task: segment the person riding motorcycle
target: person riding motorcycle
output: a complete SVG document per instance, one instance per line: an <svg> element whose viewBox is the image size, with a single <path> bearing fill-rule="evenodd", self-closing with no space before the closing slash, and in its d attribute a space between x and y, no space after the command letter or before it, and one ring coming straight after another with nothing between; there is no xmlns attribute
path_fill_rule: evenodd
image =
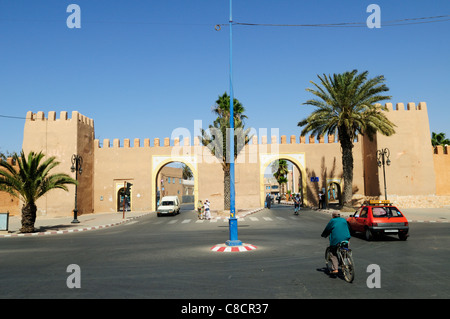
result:
<svg viewBox="0 0 450 319"><path fill-rule="evenodd" d="M338 269L337 248L340 243L344 241L348 241L351 237L348 226L347 221L343 218L341 218L339 212L332 212L332 218L326 226L321 235L321 236L325 238L329 236L330 246L332 254L332 274L338 274Z"/></svg>

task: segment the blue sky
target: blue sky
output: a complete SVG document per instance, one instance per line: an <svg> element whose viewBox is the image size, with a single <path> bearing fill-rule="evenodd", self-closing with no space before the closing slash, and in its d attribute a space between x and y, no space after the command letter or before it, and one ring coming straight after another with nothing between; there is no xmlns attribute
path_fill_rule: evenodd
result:
<svg viewBox="0 0 450 319"><path fill-rule="evenodd" d="M227 25L215 32L214 25L228 23L229 0L120 0L116 1L92 0L0 0L0 116L25 117L27 111L59 112L76 110L95 121L96 139L151 138L170 137L175 128L187 128L194 136L194 120L201 120L205 129L214 119L211 109L218 96L229 90L229 29ZM298 123L314 109L301 104L312 97L306 90L319 74L339 73L355 69L369 71L370 76L385 75L393 103L427 102L431 132L444 132L450 138L450 84L449 41L450 21L443 22L382 27L378 29L356 28L233 26L234 93L246 109L248 127L267 130L268 136L275 127L281 135L300 135ZM316 1L282 0L233 0L233 21L238 22L283 24L308 24L354 22L365 22L370 13L365 12L371 2L380 5L382 21L435 16L450 14L450 2L446 0L378 0ZM0 117L0 151L21 151L24 120ZM81 11L81 29L69 29L66 24L68 4L79 4Z"/></svg>

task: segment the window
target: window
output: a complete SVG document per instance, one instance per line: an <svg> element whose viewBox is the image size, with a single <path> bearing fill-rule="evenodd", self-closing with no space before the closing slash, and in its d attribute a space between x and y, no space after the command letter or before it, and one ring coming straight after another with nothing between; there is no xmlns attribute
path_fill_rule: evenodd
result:
<svg viewBox="0 0 450 319"><path fill-rule="evenodd" d="M361 212L360 216L361 218L365 218L367 217L368 209L367 207L364 207Z"/></svg>
<svg viewBox="0 0 450 319"><path fill-rule="evenodd" d="M172 178L168 177L168 183L170 184L171 179Z"/></svg>

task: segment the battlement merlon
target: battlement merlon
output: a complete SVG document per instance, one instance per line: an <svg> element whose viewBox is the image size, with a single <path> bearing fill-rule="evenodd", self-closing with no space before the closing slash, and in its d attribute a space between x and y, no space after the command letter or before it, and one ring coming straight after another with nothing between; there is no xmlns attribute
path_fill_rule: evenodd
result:
<svg viewBox="0 0 450 319"><path fill-rule="evenodd" d="M436 155L449 155L450 147L450 145L444 145L446 146L438 145L433 148L433 154Z"/></svg>
<svg viewBox="0 0 450 319"><path fill-rule="evenodd" d="M417 111L427 111L427 106L426 102L421 102L417 105L413 102L409 102L408 104L407 102L406 110L404 103L396 103L395 108L395 110L392 103L387 103L385 104L385 108L389 111Z"/></svg>
<svg viewBox="0 0 450 319"><path fill-rule="evenodd" d="M33 113L32 111L28 111L26 117L26 121L30 122L33 121L43 121L47 120L48 122L60 120L65 121L76 120L89 126L94 127L94 120L85 116L81 114L77 111L72 111L71 118L68 117L68 112L66 111L62 111L61 110L59 119L56 118L56 112L54 111L49 111L46 119L44 112L40 111L36 112L38 113Z"/></svg>

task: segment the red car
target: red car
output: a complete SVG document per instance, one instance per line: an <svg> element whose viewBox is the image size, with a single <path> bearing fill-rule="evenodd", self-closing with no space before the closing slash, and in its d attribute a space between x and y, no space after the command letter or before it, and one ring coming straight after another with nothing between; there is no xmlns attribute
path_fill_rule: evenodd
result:
<svg viewBox="0 0 450 319"><path fill-rule="evenodd" d="M360 232L364 233L366 239L371 240L374 236L382 234L390 235L391 234L397 234L400 240L406 240L409 235L408 234L409 228L407 219L400 211L397 207L393 206L389 201L381 200L383 201L377 200L362 205L354 214L347 218L347 222L351 233Z"/></svg>

